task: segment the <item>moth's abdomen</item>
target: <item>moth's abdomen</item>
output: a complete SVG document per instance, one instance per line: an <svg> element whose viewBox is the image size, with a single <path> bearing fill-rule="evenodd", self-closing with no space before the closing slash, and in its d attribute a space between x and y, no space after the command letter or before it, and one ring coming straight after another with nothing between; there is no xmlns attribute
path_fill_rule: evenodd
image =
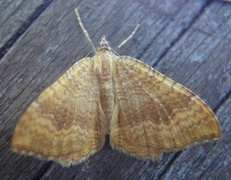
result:
<svg viewBox="0 0 231 180"><path fill-rule="evenodd" d="M111 120L114 107L114 95L113 86L111 84L112 82L109 76L108 78L102 79L101 78L100 91L100 98L101 106L103 110L107 121L109 126L110 119Z"/></svg>

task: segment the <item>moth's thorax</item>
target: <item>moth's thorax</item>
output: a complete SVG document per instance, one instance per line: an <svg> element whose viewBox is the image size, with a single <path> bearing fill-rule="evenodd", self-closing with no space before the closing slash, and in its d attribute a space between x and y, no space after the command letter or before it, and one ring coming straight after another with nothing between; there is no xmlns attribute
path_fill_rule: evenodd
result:
<svg viewBox="0 0 231 180"><path fill-rule="evenodd" d="M110 50L106 48L99 48L93 58L94 69L95 73L99 73L102 76L107 76L112 75L113 72L112 71L115 65L116 60L118 57L117 55Z"/></svg>
<svg viewBox="0 0 231 180"><path fill-rule="evenodd" d="M102 36L101 41L99 44L99 46L97 47L95 56L93 57L94 65L94 69L96 73L100 73L100 75L105 76L111 75L110 74L111 65L112 61L116 58L116 56L112 51L111 46L110 48L109 44L106 39L105 36Z"/></svg>

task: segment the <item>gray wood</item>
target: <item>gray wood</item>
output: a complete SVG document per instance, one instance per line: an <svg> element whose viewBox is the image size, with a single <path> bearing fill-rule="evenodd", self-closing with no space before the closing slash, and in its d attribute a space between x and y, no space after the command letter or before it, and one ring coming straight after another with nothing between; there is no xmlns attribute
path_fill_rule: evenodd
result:
<svg viewBox="0 0 231 180"><path fill-rule="evenodd" d="M13 45L16 40L22 35L33 22L41 13L47 7L51 0L44 2L41 0L34 1L28 0L19 0L15 1L5 0L4 1L0 1L0 35L0 52L1 50L0 58L6 54L8 49L9 48Z"/></svg>
<svg viewBox="0 0 231 180"><path fill-rule="evenodd" d="M193 0L177 0L173 1L167 0L160 1L156 0L129 0L125 1L121 0L108 1L74 0L41 1L30 0L6 1L6 5L0 2L0 15L5 14L4 20L0 20L1 50L2 57L0 62L0 179L196 179L231 179L231 143L229 138L231 134L230 116L231 106L231 20L231 3L219 1ZM127 55L140 59L171 78L191 89L203 99L216 113L221 124L223 137L219 140L192 147L186 150L168 153L155 162L138 160L129 156L111 149L108 140L102 150L81 164L66 168L51 161L42 161L32 157L24 156L13 153L10 149L11 138L16 124L30 103L47 87L59 77L72 65L78 60L86 56L92 49L79 26L74 13L75 6L79 9L83 22L96 46L102 35L106 35L107 39L114 48L129 35L137 23L141 25L134 37L117 52L122 55ZM18 16L28 22L32 14L38 15L31 20L29 26L18 22ZM13 37L15 38L13 43L8 46L7 41ZM17 29L26 29L17 37ZM42 11L37 11L39 6ZM14 30L9 32L9 28ZM7 52L3 47L7 47Z"/></svg>

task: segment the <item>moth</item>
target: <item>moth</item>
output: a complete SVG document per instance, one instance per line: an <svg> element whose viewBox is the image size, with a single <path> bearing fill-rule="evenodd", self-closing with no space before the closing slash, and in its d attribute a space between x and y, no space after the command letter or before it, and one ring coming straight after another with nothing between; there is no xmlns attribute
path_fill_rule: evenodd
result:
<svg viewBox="0 0 231 180"><path fill-rule="evenodd" d="M110 143L113 148L135 157L143 159L149 159L154 160L162 156L164 152L172 151L186 148L195 144L211 140L218 139L221 135L220 125L216 117L210 108L196 95L188 89L165 76L137 59L127 56L120 56L115 53L108 44L104 35L96 50L82 23L77 8L75 11L80 25L87 38L92 45L96 54L92 57L87 57L78 61L64 74L41 94L28 108L20 120L15 129L12 142L12 147L14 151L36 156L43 159L51 159L65 166L82 162L101 149L105 142L105 135L110 135ZM120 47L133 36L133 32L125 41L121 43Z"/></svg>

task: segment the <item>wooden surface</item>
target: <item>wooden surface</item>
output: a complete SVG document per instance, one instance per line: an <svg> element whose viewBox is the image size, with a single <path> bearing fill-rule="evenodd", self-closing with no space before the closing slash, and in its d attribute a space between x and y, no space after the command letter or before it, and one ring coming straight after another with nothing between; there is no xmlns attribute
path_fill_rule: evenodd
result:
<svg viewBox="0 0 231 180"><path fill-rule="evenodd" d="M231 3L221 1L199 0L128 0L98 1L88 0L60 0L54 1L30 0L0 1L0 144L0 179L146 179L231 179L231 171L231 88ZM83 22L96 46L102 35L106 35L107 39L114 48L129 35L137 23L141 25L134 37L117 52L122 55L127 55L140 59L174 80L184 85L200 96L212 109L218 117L222 129L223 137L219 140L192 147L186 150L168 153L155 162L138 160L111 149L108 139L103 149L88 160L78 165L66 168L51 161L47 162L31 157L18 155L12 152L10 148L11 140L14 129L18 121L30 103L48 86L53 82L78 60L86 56L92 49L79 26L74 13L75 6L79 9Z"/></svg>

